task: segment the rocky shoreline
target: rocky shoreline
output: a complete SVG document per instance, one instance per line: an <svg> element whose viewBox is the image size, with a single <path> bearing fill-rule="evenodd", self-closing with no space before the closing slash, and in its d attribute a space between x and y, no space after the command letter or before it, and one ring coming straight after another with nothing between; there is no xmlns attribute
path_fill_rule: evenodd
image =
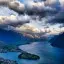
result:
<svg viewBox="0 0 64 64"><path fill-rule="evenodd" d="M16 46L8 45L2 42L0 42L0 53L4 53L11 52L20 52L23 51L19 49L18 46ZM19 64L17 62L12 60L6 59L0 57L0 64Z"/></svg>
<svg viewBox="0 0 64 64"><path fill-rule="evenodd" d="M18 46L14 45L9 45L2 42L0 42L0 53L4 53L11 52L20 52L23 51L19 49Z"/></svg>
<svg viewBox="0 0 64 64"><path fill-rule="evenodd" d="M11 52L20 52L23 51L18 48L6 49L8 47L3 47L5 48L0 48L0 53L4 53Z"/></svg>
<svg viewBox="0 0 64 64"><path fill-rule="evenodd" d="M19 64L17 62L12 60L0 58L0 64Z"/></svg>

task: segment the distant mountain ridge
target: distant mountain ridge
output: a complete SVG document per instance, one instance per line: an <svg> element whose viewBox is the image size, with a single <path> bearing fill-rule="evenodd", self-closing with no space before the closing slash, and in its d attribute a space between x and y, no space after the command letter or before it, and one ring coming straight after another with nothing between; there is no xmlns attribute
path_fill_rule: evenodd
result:
<svg viewBox="0 0 64 64"><path fill-rule="evenodd" d="M16 32L10 30L6 30L0 29L0 41L4 42L4 43L8 44L17 45L15 44L20 45L27 44L28 43L38 41L42 41L46 39L44 38L39 38L41 39L35 38L31 38L27 36L25 36L22 34L20 34Z"/></svg>
<svg viewBox="0 0 64 64"><path fill-rule="evenodd" d="M50 41L52 46L60 48L64 48L64 33L61 33L63 34L59 34L58 36L53 37Z"/></svg>

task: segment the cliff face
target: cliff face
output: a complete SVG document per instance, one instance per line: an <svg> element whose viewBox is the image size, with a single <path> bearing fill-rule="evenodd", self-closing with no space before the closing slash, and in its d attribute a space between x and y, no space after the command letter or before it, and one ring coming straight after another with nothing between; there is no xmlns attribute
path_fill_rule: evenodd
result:
<svg viewBox="0 0 64 64"><path fill-rule="evenodd" d="M56 36L49 41L51 41L51 45L55 47L64 48L64 33L61 34L57 36Z"/></svg>

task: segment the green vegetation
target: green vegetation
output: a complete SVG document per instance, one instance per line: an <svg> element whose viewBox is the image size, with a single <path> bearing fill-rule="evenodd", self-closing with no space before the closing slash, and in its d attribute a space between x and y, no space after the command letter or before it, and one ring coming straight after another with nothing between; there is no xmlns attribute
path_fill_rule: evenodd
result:
<svg viewBox="0 0 64 64"><path fill-rule="evenodd" d="M1 53L8 52L21 52L21 50L17 47L19 46L14 45L10 44L12 45L6 44L4 42L0 42L0 51Z"/></svg>
<svg viewBox="0 0 64 64"><path fill-rule="evenodd" d="M32 60L36 60L40 59L40 57L34 54L31 54L26 52L22 52L18 57L20 59L25 59Z"/></svg>

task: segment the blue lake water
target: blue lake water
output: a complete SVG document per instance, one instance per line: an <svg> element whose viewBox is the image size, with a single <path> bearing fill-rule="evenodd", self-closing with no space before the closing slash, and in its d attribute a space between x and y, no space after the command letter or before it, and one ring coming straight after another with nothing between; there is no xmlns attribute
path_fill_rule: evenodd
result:
<svg viewBox="0 0 64 64"><path fill-rule="evenodd" d="M18 63L19 64L64 64L61 62L64 62L63 59L64 61L64 49L56 48L53 47L49 44L51 43L45 42L33 42L33 43L25 45L23 45L19 46L19 48L30 53L32 53L40 56L40 60L35 60L37 61L31 60L30 60L20 59L22 60L18 59L18 55L21 53L14 52L2 53L0 53L0 57L2 57L6 59L16 60Z"/></svg>

